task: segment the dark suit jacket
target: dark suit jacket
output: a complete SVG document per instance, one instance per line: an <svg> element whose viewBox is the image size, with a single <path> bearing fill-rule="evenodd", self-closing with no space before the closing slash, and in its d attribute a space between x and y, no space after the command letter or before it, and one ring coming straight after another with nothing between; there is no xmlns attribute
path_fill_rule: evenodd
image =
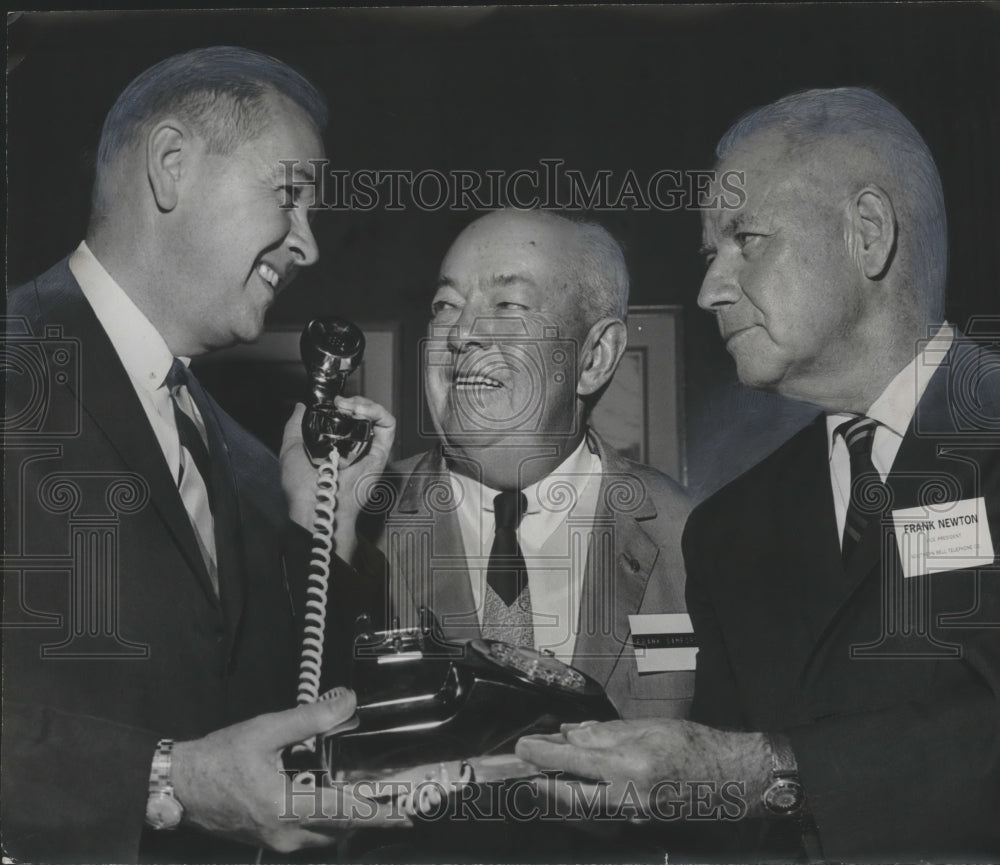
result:
<svg viewBox="0 0 1000 865"><path fill-rule="evenodd" d="M785 732L791 739L825 856L838 860L915 861L915 856L959 860L1000 853L1000 574L996 566L902 579L890 520L873 519L847 566L842 564L834 514L824 417L820 416L779 450L695 509L684 535L688 604L700 646L692 716L698 721L725 728ZM929 502L985 497L994 550L1000 550L1000 363L997 356L960 338L929 384L887 480L894 510Z"/></svg>
<svg viewBox="0 0 1000 865"><path fill-rule="evenodd" d="M5 853L32 861L129 861L138 858L251 859L251 848L234 849L192 832L153 833L143 828L151 757L158 738L190 739L261 713L293 706L298 638L282 550L291 534L276 458L206 396L204 413L212 449L221 599L214 594L179 494L146 417L120 361L64 261L9 297L8 355L8 429L5 452L4 698L2 825ZM293 580L305 578L297 565L288 569Z"/></svg>
<svg viewBox="0 0 1000 865"><path fill-rule="evenodd" d="M594 523L594 552L587 556L580 615L573 664L603 685L623 717L687 715L694 680L692 672L664 672L639 675L629 643L629 615L639 613L672 613L685 611L679 537L690 506L680 486L656 470L622 458L591 432L590 439L602 460L603 474ZM422 604L430 608L442 623L445 637L457 640L481 637L458 519L453 506L450 483L440 448L403 461L387 469L386 507L374 534L389 563L391 604L404 623L416 624L416 611Z"/></svg>

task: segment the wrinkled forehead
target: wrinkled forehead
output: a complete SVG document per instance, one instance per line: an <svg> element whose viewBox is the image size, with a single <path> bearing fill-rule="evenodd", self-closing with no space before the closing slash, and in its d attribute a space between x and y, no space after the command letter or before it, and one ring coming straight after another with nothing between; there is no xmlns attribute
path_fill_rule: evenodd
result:
<svg viewBox="0 0 1000 865"><path fill-rule="evenodd" d="M536 212L491 214L478 220L466 228L454 242L445 257L440 270L440 280L464 294L473 290L521 284L541 291L556 293L567 286L569 270L576 243L570 227Z"/></svg>
<svg viewBox="0 0 1000 865"><path fill-rule="evenodd" d="M830 173L821 160L807 154L794 155L783 136L774 132L763 132L749 137L738 144L716 164L711 200L713 206L702 211L703 234L733 233L763 217L776 211L801 206L829 189Z"/></svg>

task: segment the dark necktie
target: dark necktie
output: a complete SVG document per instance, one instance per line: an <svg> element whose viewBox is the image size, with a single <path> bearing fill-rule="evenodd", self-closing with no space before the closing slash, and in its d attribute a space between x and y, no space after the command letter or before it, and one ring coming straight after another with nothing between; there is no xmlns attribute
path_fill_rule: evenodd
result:
<svg viewBox="0 0 1000 865"><path fill-rule="evenodd" d="M175 358L167 375L166 382L171 394L175 421L178 431L180 443L191 457L197 470L201 475L211 498L209 482L211 476L209 451L201 433L194 421L181 406L179 400L179 392L182 388L188 391L188 376L187 369L181 361Z"/></svg>
<svg viewBox="0 0 1000 865"><path fill-rule="evenodd" d="M880 511L886 499L884 485L871 457L873 441L878 422L868 417L860 417L844 422L836 428L835 433L842 435L847 445L850 458L851 479L849 505L847 509L842 542L842 558L845 563L850 559L872 516Z"/></svg>
<svg viewBox="0 0 1000 865"><path fill-rule="evenodd" d="M514 603L527 583L527 569L517 538L517 529L527 507L527 499L522 491L505 491L494 498L494 507L496 528L488 566L487 583L508 606Z"/></svg>
<svg viewBox="0 0 1000 865"><path fill-rule="evenodd" d="M193 390L190 386L189 374L181 361L174 359L165 381L169 389L181 448L180 471L177 483L181 498L195 532L196 540L213 587L218 595L219 583L211 466L208 447L198 426L188 411L194 408Z"/></svg>
<svg viewBox="0 0 1000 865"><path fill-rule="evenodd" d="M517 646L534 647L533 616L526 564L517 539L517 530L527 506L526 496L519 491L500 493L494 500L494 508L496 529L488 566L486 591L483 606L482 634L484 638L498 640Z"/></svg>

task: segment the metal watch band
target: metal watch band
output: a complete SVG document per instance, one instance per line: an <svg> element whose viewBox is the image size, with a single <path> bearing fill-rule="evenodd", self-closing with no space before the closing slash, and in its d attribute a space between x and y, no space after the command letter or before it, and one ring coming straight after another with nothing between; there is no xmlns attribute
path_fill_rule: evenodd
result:
<svg viewBox="0 0 1000 865"><path fill-rule="evenodd" d="M162 738L158 743L152 761L149 780L149 793L146 805L146 824L158 831L177 829L184 815L184 808L175 795L171 775L174 740Z"/></svg>
<svg viewBox="0 0 1000 865"><path fill-rule="evenodd" d="M152 795L168 791L172 792L171 775L172 755L174 740L170 739L161 739L157 744L151 766L148 793Z"/></svg>

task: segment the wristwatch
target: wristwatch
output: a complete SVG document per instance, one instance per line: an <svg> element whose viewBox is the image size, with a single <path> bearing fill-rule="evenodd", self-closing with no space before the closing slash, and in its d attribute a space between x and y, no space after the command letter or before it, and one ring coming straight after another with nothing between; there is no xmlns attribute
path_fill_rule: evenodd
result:
<svg viewBox="0 0 1000 865"><path fill-rule="evenodd" d="M772 767L771 782L762 795L762 803L769 814L780 816L789 816L797 814L801 809L805 801L805 793L798 776L798 769L796 760L787 737L780 735L768 735L768 741L770 746Z"/></svg>
<svg viewBox="0 0 1000 865"><path fill-rule="evenodd" d="M149 793L147 802L145 819L147 824L156 830L172 830L178 828L184 813L183 806L175 795L171 777L172 754L174 741L170 739L162 739L158 742L152 763L149 782Z"/></svg>

